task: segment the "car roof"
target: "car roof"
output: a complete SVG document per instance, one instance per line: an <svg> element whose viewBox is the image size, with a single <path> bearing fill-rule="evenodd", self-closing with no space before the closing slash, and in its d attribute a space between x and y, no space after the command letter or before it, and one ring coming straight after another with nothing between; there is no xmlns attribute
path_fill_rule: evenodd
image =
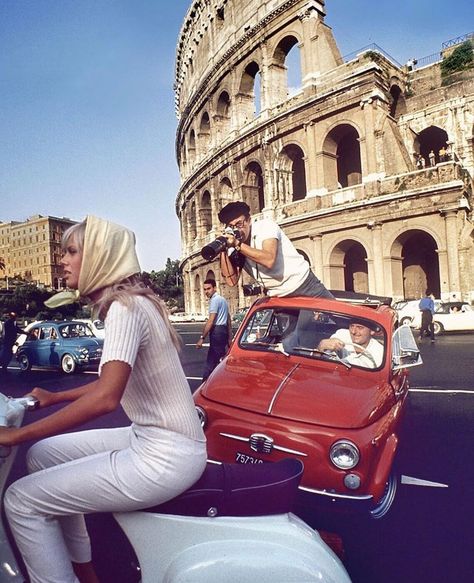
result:
<svg viewBox="0 0 474 583"><path fill-rule="evenodd" d="M395 312L389 305L383 304L367 306L368 305L355 304L335 299L320 298L297 296L291 297L266 297L256 300L251 307L252 309L273 308L300 308L312 310L325 310L355 316L372 320L386 327L397 318Z"/></svg>

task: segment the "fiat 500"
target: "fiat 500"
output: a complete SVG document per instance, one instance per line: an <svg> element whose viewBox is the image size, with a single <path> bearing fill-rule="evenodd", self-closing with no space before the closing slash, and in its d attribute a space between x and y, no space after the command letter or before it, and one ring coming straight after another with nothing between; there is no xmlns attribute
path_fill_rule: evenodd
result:
<svg viewBox="0 0 474 583"><path fill-rule="evenodd" d="M80 369L98 364L102 355L103 339L96 337L86 323L78 321L64 321L60 322L50 321L44 321L36 324L29 329L27 339L18 349L16 355L21 371L29 371L32 366L43 367L59 367L65 374L71 374Z"/></svg>
<svg viewBox="0 0 474 583"><path fill-rule="evenodd" d="M393 466L399 438L398 431L408 391L408 368L421 363L421 357L409 325L397 327L397 314L389 307L390 297L384 302L369 296L360 306L335 299L296 298L263 298L254 303L239 329L227 355L195 394L195 403L207 436L209 462L261 463L275 461L289 456L299 458L305 466L301 488L305 504L325 502L363 509L376 518L384 516L394 501L398 480Z"/></svg>

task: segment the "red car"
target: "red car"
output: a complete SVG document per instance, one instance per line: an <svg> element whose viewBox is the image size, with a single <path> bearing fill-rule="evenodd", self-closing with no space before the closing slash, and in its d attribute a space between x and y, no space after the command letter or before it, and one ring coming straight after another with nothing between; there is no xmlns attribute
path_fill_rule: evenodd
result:
<svg viewBox="0 0 474 583"><path fill-rule="evenodd" d="M394 500L397 484L393 464L398 442L398 430L409 387L407 368L421 363L420 354L409 326L397 327L397 315L389 306L390 298L383 302L369 295L361 306L343 301L301 297L260 299L253 304L237 332L228 354L195 394L195 401L208 441L209 462L262 463L296 456L305 466L301 488L315 502L326 501L369 509L375 519L385 515Z"/></svg>

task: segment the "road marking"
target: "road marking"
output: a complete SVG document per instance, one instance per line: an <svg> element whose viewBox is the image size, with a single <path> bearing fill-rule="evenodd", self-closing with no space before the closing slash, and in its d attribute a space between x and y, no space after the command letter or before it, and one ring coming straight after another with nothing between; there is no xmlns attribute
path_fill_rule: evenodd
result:
<svg viewBox="0 0 474 583"><path fill-rule="evenodd" d="M449 395L462 394L474 394L474 390L465 389L445 389L428 387L424 388L423 387L419 388L410 388L408 392L430 393L437 394L445 394Z"/></svg>
<svg viewBox="0 0 474 583"><path fill-rule="evenodd" d="M188 343L186 344L184 345L186 346L196 346L196 343ZM204 343L203 342L202 347L208 347L211 345L208 343Z"/></svg>
<svg viewBox="0 0 474 583"><path fill-rule="evenodd" d="M186 379L189 380L202 380L202 377L193 377L187 376Z"/></svg>
<svg viewBox="0 0 474 583"><path fill-rule="evenodd" d="M410 485L428 487L446 488L450 487L446 484L425 480L409 476L401 475L401 483L406 485Z"/></svg>

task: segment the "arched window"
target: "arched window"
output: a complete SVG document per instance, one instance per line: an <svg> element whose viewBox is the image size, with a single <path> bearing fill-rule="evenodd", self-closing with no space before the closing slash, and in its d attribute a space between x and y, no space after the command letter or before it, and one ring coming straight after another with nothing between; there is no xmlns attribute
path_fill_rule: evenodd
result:
<svg viewBox="0 0 474 583"><path fill-rule="evenodd" d="M289 144L283 149L280 156L278 174L277 186L279 198L282 202L286 202L302 200L306 197L306 176L304 154L303 150L297 144Z"/></svg>
<svg viewBox="0 0 474 583"><path fill-rule="evenodd" d="M406 104L404 96L399 86L397 85L393 85L390 89L391 102L390 105L390 114L393 118L398 119L400 115L406 113Z"/></svg>
<svg viewBox="0 0 474 583"><path fill-rule="evenodd" d="M231 128L231 102L230 97L227 91L223 91L219 96L217 103L216 109L217 117L217 124L220 138L219 142L225 140L228 136L229 132Z"/></svg>
<svg viewBox="0 0 474 583"><path fill-rule="evenodd" d="M239 112L239 117L242 124L248 123L249 121L253 120L255 116L259 114L261 105L260 86L260 70L259 65L253 61L247 65L242 76L239 92L239 99L240 103Z"/></svg>
<svg viewBox="0 0 474 583"><path fill-rule="evenodd" d="M210 135L211 131L210 122L209 116L207 112L204 112L201 119L199 130L199 150L202 158L207 155L210 142Z"/></svg>
<svg viewBox="0 0 474 583"><path fill-rule="evenodd" d="M212 221L211 200L211 196L209 191L205 191L202 196L201 201L201 223L203 231L207 232L212 229Z"/></svg>
<svg viewBox="0 0 474 583"><path fill-rule="evenodd" d="M271 98L273 103L277 103L290 97L299 91L302 85L301 72L301 56L297 38L291 35L282 39L277 46L273 55L272 63L269 68L271 81Z"/></svg>
<svg viewBox="0 0 474 583"><path fill-rule="evenodd" d="M452 158L452 153L450 152L448 135L446 131L436 126L430 126L419 133L414 144L414 150L423 158L425 167L433 166L437 163L447 161Z"/></svg>
<svg viewBox="0 0 474 583"><path fill-rule="evenodd" d="M261 212L265 206L264 187L263 173L260 165L256 162L252 162L245 167L244 178L244 183L242 187L244 200L249 206L252 214Z"/></svg>
<svg viewBox="0 0 474 583"><path fill-rule="evenodd" d="M330 190L352 186L362 183L362 177L360 151L359 136L357 130L352 126L348 124L341 124L330 131L325 140L323 145L324 175L325 186Z"/></svg>

